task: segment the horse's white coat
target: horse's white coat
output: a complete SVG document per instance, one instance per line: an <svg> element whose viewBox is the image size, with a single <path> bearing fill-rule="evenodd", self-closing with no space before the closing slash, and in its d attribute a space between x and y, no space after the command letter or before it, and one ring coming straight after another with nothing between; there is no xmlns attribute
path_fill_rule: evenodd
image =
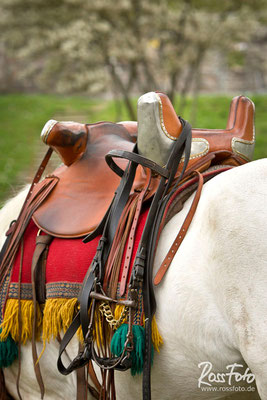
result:
<svg viewBox="0 0 267 400"><path fill-rule="evenodd" d="M266 253L267 221L267 159L254 162L221 174L206 184L191 226L162 283L156 289L158 326L164 340L160 353L155 355L152 371L152 399L177 399L181 400L208 399L223 399L227 392L219 391L206 392L198 388L198 381L201 371L197 364L206 361L212 362L212 372L226 372L226 366L235 363L243 364L245 369L247 364L256 376L257 387L262 400L267 399L267 257ZM58 344L54 342L48 345L40 364L46 387L45 400L59 399L72 400L76 398L76 379L74 373L67 377L59 375L56 366ZM155 272L159 266L176 235L190 206L192 198L186 202L184 209L170 221L164 229L159 243L155 259ZM21 391L23 399L28 400L39 399L40 397L31 362L31 344L22 349L22 362ZM141 399L141 377L133 378L127 373L117 373L117 394L119 399ZM2 233L17 211L23 199L21 195L7 204L0 214L0 228ZM14 366L4 370L7 386L11 394L16 398L15 376L18 364L14 362ZM259 395L248 392L235 392L234 399L257 399ZM78 347L74 344L69 350L69 356L74 357ZM243 383L232 382L237 386Z"/></svg>

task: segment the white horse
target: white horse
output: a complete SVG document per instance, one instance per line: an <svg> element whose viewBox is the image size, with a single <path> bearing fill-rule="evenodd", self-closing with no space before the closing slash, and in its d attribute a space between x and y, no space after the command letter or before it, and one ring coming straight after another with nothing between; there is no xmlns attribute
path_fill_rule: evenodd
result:
<svg viewBox="0 0 267 400"><path fill-rule="evenodd" d="M157 309L156 316L159 330L164 341L159 354L155 354L152 370L152 399L175 399L179 400L240 398L241 399L267 399L267 254L266 249L267 227L267 158L222 173L205 184L197 210L190 228L163 281L156 289ZM62 376L57 370L58 342L52 341L47 346L40 363L46 390L45 400L63 399L72 400L76 398L76 375ZM33 368L31 350L31 344L22 347L22 364L20 386L22 398L26 400L35 400L41 398ZM190 198L180 213L173 217L163 230L157 250L154 267L156 272L174 239L189 209L192 199ZM141 399L141 376L133 377L127 372L116 372L117 399ZM26 191L7 203L0 213L0 228L3 235L9 223L18 213ZM6 385L11 395L16 399L18 398L15 384L18 365L17 360L12 366L4 370ZM65 357L65 362L77 354L77 344L74 340ZM40 342L37 347L40 354L42 346Z"/></svg>

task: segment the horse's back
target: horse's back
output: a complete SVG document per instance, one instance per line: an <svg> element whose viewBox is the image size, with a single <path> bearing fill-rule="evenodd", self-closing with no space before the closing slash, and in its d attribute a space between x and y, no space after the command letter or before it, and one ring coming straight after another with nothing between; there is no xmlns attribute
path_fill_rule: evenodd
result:
<svg viewBox="0 0 267 400"><path fill-rule="evenodd" d="M191 226L163 281L156 289L158 326L164 341L160 354L156 353L152 373L153 398L176 399L218 398L218 393L202 393L197 386L200 375L199 362L210 361L219 373L228 365L234 362L246 362L253 370L265 396L263 379L267 377L263 349L266 345L264 336L267 326L263 318L266 313L266 304L267 266L265 248L265 242L267 231L266 215L267 177L267 160L259 160L223 173L214 178L204 186L201 198ZM71 399L76 397L75 376L68 378L59 375L56 369L57 350L58 346L57 342L48 343L41 364L42 372L46 387L46 399L53 399L59 389L63 399ZM183 210L171 219L164 229L158 245L155 261L155 272L160 265L175 237L191 205L192 197L184 205ZM127 373L117 373L117 389L118 397L141 398L141 381L139 377L133 378ZM17 214L19 202L21 205L23 195L19 196L0 212L1 233L6 229L7 221L6 215L8 210L9 222ZM7 387L15 394L14 374L17 368L17 363L9 370L5 371ZM39 393L32 368L27 370L28 380L37 399ZM23 368L31 362L30 344L26 350L22 350L22 358ZM258 371L260 364L263 369L262 379ZM251 392L248 398L253 399Z"/></svg>

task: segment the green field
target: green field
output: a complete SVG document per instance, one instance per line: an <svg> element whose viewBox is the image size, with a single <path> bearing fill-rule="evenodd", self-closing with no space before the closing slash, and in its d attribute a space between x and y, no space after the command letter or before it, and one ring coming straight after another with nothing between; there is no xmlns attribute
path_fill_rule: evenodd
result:
<svg viewBox="0 0 267 400"><path fill-rule="evenodd" d="M0 204L8 197L16 193L25 182L29 182L38 163L36 159L46 150L45 145L41 145L39 137L42 127L48 119L73 120L81 122L94 122L102 120L115 121L117 118L121 120L129 119L125 110L118 102L95 100L84 97L60 97L49 95L0 95L0 102ZM198 100L194 126L201 128L225 128L226 124L231 97L221 96L217 97L201 96ZM256 140L255 159L267 157L267 120L266 116L267 102L267 96L250 96L256 105ZM192 102L189 98L182 117L190 120Z"/></svg>

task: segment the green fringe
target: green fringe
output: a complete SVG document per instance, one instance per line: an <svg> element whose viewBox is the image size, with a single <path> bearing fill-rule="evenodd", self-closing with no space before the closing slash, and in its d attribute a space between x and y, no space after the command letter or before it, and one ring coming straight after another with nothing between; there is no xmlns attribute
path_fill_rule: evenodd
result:
<svg viewBox="0 0 267 400"><path fill-rule="evenodd" d="M10 366L13 362L18 356L18 350L17 346L15 342L10 335L9 335L5 341L0 341L0 368L6 367Z"/></svg>
<svg viewBox="0 0 267 400"><path fill-rule="evenodd" d="M134 377L134 375L142 373L143 369L144 360L145 340L145 329L141 326L137 325L133 325L132 329L133 331L134 350L131 353L132 366L131 367L131 373ZM123 351L126 338L128 331L128 324L122 324L116 331L113 336L111 342L111 352L117 356L121 355ZM152 345L152 362L153 364L154 349Z"/></svg>

